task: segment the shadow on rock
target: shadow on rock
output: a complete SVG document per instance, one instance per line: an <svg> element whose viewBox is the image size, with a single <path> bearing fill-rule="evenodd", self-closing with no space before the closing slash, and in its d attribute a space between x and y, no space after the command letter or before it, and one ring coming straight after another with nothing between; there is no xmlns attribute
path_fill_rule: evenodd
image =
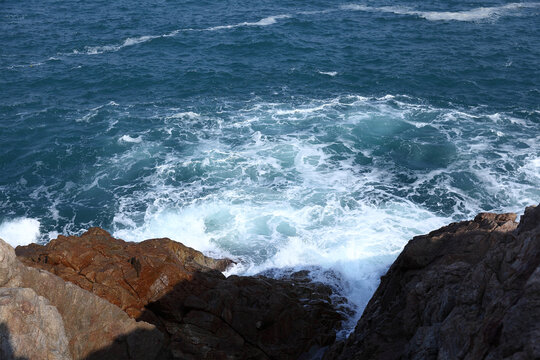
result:
<svg viewBox="0 0 540 360"><path fill-rule="evenodd" d="M0 359L5 360L31 360L26 357L20 357L16 355L12 346L11 341L10 333L8 327L2 322L0 325Z"/></svg>
<svg viewBox="0 0 540 360"><path fill-rule="evenodd" d="M334 342L336 331L344 317L331 304L331 291L326 285L310 283L299 275L297 280L285 281L259 277L245 277L233 276L226 278L218 271L193 273L191 280L179 283L168 293L145 307L138 319L156 325L165 336L165 343L159 350L137 347L139 340L150 334L140 330L117 339L114 345L92 353L86 360L117 359L296 359L302 358L307 359L320 358L326 348ZM128 346L114 346L126 342Z"/></svg>
<svg viewBox="0 0 540 360"><path fill-rule="evenodd" d="M263 359L296 359L306 352L314 352L333 343L343 317L332 305L332 290L324 285L292 280L286 281L260 277L246 277L232 276L226 279L220 272L194 273L192 281L178 283L172 291L157 301L148 304L140 319L154 324L169 336L171 353L175 358L190 359L212 358Z"/></svg>
<svg viewBox="0 0 540 360"><path fill-rule="evenodd" d="M91 354L90 359L106 358L131 359L296 359L302 356L312 357L335 341L336 331L344 320L343 309L337 309L347 300L335 296L329 286L310 281L308 272L299 272L280 280L259 276L248 277L232 276L227 278L220 272L233 262L226 259L217 260L206 257L201 253L169 239L152 239L137 243L127 243L98 228L92 228L81 236L59 237L45 246L33 245L16 248L17 256L24 264L51 272L116 305L137 321L155 325L164 336L164 346L146 341L146 348L138 343L145 343L145 329L139 329L129 334L123 334L115 340L116 349L108 347Z"/></svg>

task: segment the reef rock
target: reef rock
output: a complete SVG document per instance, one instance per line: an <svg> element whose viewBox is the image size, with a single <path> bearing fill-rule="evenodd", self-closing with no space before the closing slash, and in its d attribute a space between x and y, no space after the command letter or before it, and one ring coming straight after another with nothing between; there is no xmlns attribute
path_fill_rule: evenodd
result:
<svg viewBox="0 0 540 360"><path fill-rule="evenodd" d="M101 359L154 359L162 348L163 336L154 325L143 322L137 322L130 318L122 310L97 296L48 272L23 265L16 257L14 249L0 238L0 353L2 359L29 359L89 359L97 351L107 348L109 353Z"/></svg>
<svg viewBox="0 0 540 360"><path fill-rule="evenodd" d="M540 207L528 207L519 224L515 222L516 214L479 214L474 220L451 224L427 235L419 236L412 239L382 279L379 287L366 308L354 331L346 341L336 344L324 355L326 359L540 359Z"/></svg>
<svg viewBox="0 0 540 360"><path fill-rule="evenodd" d="M117 305L133 318L153 323L167 336L167 354L162 353L160 358L199 359L295 359L313 354L332 343L344 315L335 308L336 301L329 286L309 282L304 274L298 274L287 280L277 280L264 277L225 277L221 271L231 264L231 260L216 260L206 257L201 253L169 239L152 239L135 244L116 239L102 229L93 228L81 236L59 237L45 246L33 245L17 248L17 255L27 265L49 271Z"/></svg>

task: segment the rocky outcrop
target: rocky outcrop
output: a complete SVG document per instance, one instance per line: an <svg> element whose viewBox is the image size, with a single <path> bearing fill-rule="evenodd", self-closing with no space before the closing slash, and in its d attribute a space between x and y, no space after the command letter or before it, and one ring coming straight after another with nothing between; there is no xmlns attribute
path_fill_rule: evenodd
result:
<svg viewBox="0 0 540 360"><path fill-rule="evenodd" d="M119 307L134 318L140 317L147 304L159 299L172 290L177 283L191 281L194 274L198 272L207 272L213 270L223 270L231 264L231 260L214 260L193 249L166 238L148 240L138 243L127 242L114 238L105 230L98 228L91 228L81 236L60 236L44 246L34 244L16 249L17 256L26 265L46 270L103 298Z"/></svg>
<svg viewBox="0 0 540 360"><path fill-rule="evenodd" d="M315 353L322 348L333 343L335 339L335 330L339 328L343 316L332 307L331 290L322 284L314 284L304 279L283 281L260 277L246 277L232 276L226 279L222 275L214 273L196 274L193 281L179 284L171 293L146 307L160 319L171 338L171 348L175 358L188 359L211 359L215 358L250 359L298 359L302 354Z"/></svg>
<svg viewBox="0 0 540 360"><path fill-rule="evenodd" d="M35 245L17 248L17 255L27 265L46 270L101 297L118 306L133 318L142 319L157 326L167 338L166 353L160 353L160 358L197 359L293 359L315 353L333 342L343 316L335 307L336 300L329 287L308 281L306 273L297 273L287 280L277 280L264 277L224 277L220 271L231 265L231 260L216 260L206 257L201 253L169 239L153 239L131 244L115 238L102 229L93 228L81 236L60 237L45 246Z"/></svg>
<svg viewBox="0 0 540 360"><path fill-rule="evenodd" d="M299 272L280 280L259 276L225 278L220 271L231 264L230 259L215 260L169 239L153 239L138 243L129 243L114 238L103 229L93 228L79 237L60 237L45 246L33 245L17 248L18 257L26 266L16 259L12 248L0 240L0 358L13 359L300 359L318 358L328 346L324 359L540 359L540 207L529 207L518 225L515 214L480 214L472 221L455 223L411 240L386 274L350 337L345 341L334 343L335 333L344 317L338 308L344 302L325 285L311 282L307 272Z"/></svg>
<svg viewBox="0 0 540 360"><path fill-rule="evenodd" d="M540 359L540 207L531 207L526 209L519 224L515 222L516 214L479 214L474 220L451 224L429 234L412 239L382 279L379 287L366 308L354 331L346 341L335 345L326 355L327 359Z"/></svg>
<svg viewBox="0 0 540 360"><path fill-rule="evenodd" d="M117 307L95 295L48 272L23 265L16 257L13 248L0 239L0 336L1 344L0 351L1 359L32 359L85 359L100 349L107 348L110 352L103 359L133 358L142 359L154 359L162 347L163 336L153 325L143 322L136 322Z"/></svg>
<svg viewBox="0 0 540 360"><path fill-rule="evenodd" d="M67 360L71 359L66 335L62 318L57 309L53 306L43 297L38 295L31 288L0 288L0 359L22 358L40 360ZM14 333L13 337L10 332Z"/></svg>

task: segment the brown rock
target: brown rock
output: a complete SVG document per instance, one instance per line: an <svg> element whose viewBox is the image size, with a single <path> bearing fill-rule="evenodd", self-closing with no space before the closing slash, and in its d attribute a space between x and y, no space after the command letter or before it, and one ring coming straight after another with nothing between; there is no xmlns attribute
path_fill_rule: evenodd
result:
<svg viewBox="0 0 540 360"><path fill-rule="evenodd" d="M52 359L59 354L63 354L60 345L53 347L49 344L63 344L61 332L65 331L70 355L72 359L84 359L100 349L108 348L110 354L118 354L123 357L103 357L103 359L155 359L161 350L163 336L153 325L143 322L137 322L127 316L122 310L97 296L48 272L23 265L15 256L13 248L0 239L0 289L16 300L14 304L23 304L20 313L27 316L14 317L12 321L5 322L3 332L10 335L3 337L3 348L11 348L11 356L34 351L31 347L51 350L42 354L43 358ZM58 336L47 339L43 336L36 336L34 340L39 346L26 339L33 334L47 334L46 331L53 332ZM60 316L63 323L63 330L54 316L54 308ZM44 308L48 310L40 314L30 312ZM15 293L10 293L10 288L17 289ZM29 359L40 358L36 356L29 356ZM29 334L25 329L33 329ZM48 329L41 333L39 329ZM16 307L10 310L16 311ZM142 348L144 352L138 351Z"/></svg>
<svg viewBox="0 0 540 360"><path fill-rule="evenodd" d="M540 207L532 207L527 209L518 227L515 214L479 214L474 220L451 224L427 235L416 237L410 241L386 274L381 280L381 284L367 306L355 330L345 342L335 344L324 359L536 359L540 358Z"/></svg>
<svg viewBox="0 0 540 360"><path fill-rule="evenodd" d="M168 239L154 239L135 244L114 238L107 232L99 228L91 228L81 236L61 236L44 246L33 244L23 247L17 247L16 252L20 260L27 265L47 270L101 297L118 306L135 319L141 315L145 305L158 299L170 291L177 283L190 280L193 273L197 271L208 271L212 269L223 270L231 264L231 259L216 260L206 257L200 252Z"/></svg>
<svg viewBox="0 0 540 360"><path fill-rule="evenodd" d="M63 321L57 309L49 303L47 299L37 295L31 288L0 288L0 359L7 360L18 358L38 360L67 360L71 359Z"/></svg>
<svg viewBox="0 0 540 360"><path fill-rule="evenodd" d="M313 284L302 274L288 280L275 280L263 277L244 277L232 276L226 279L219 271L231 264L231 260L216 260L206 257L201 253L169 239L154 239L136 243L129 243L113 238L102 229L93 228L80 237L60 237L45 246L33 245L17 248L17 255L25 264L47 270L121 307L132 317L145 320L158 326L168 339L168 354L162 356L185 359L296 359L304 353L313 352L332 343L335 338L335 332L344 316L334 308L331 288L320 284Z"/></svg>

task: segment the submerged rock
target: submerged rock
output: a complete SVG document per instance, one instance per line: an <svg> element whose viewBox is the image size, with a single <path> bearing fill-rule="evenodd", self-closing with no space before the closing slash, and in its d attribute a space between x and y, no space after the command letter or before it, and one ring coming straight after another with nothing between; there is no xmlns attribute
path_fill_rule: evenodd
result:
<svg viewBox="0 0 540 360"><path fill-rule="evenodd" d="M326 359L540 359L540 207L528 207L519 224L515 222L516 214L480 214L472 221L454 223L426 235L416 237L409 242L382 280L380 285L365 310L354 331L346 341L338 343L325 355Z"/></svg>
<svg viewBox="0 0 540 360"><path fill-rule="evenodd" d="M160 358L199 359L296 359L304 354L312 354L333 343L344 315L338 311L332 298L332 291L328 286L307 281L299 276L286 280L276 280L261 276L253 277L232 276L226 279L220 271L232 264L231 260L216 260L206 257L201 253L169 239L153 239L131 244L115 238L102 229L93 228L81 236L60 237L44 246L34 244L17 248L17 255L27 265L49 271L117 305L133 318L154 324L165 334L167 341L166 349L160 354Z"/></svg>

